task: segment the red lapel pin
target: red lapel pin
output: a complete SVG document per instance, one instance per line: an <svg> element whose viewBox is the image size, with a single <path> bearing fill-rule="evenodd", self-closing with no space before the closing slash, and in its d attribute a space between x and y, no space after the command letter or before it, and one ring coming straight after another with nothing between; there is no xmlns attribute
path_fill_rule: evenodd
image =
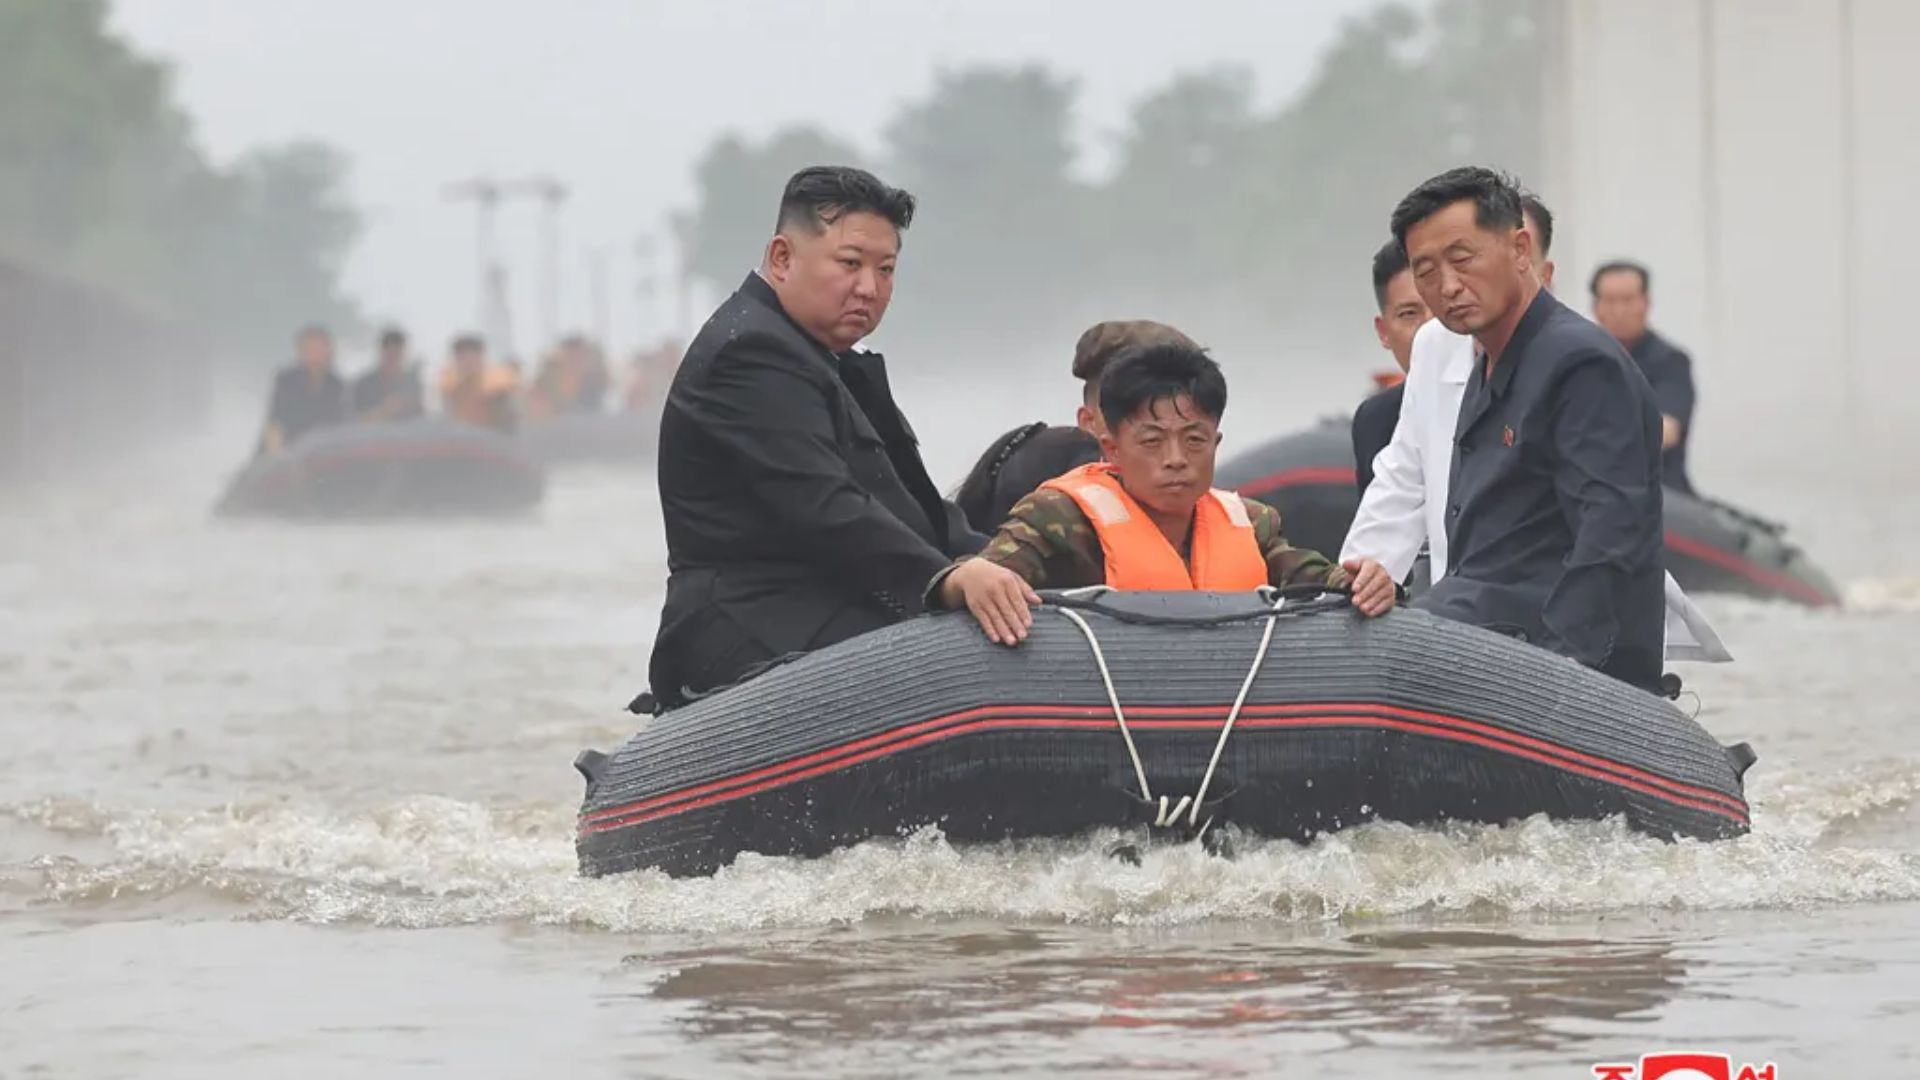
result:
<svg viewBox="0 0 1920 1080"><path fill-rule="evenodd" d="M1505 426L1503 430L1503 442L1505 446L1510 448L1515 445L1515 434L1512 426Z"/></svg>

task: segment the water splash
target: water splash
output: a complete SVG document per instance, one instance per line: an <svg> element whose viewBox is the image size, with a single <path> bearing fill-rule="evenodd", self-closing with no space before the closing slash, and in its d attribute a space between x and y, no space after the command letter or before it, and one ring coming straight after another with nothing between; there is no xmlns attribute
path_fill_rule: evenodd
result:
<svg viewBox="0 0 1920 1080"><path fill-rule="evenodd" d="M105 858L43 857L12 877L54 902L75 905L152 902L179 892L211 893L256 918L419 927L514 921L632 931L698 931L820 925L886 915L969 916L1154 926L1220 919L1322 920L1426 912L1584 912L1631 908L1730 909L1920 899L1920 853L1841 845L1829 837L1836 826L1907 806L1920 791L1920 761L1884 765L1756 793L1756 833L1737 841L1665 843L1634 834L1619 822L1561 823L1538 818L1502 827L1462 825L1430 830L1378 822L1302 845L1242 837L1236 859L1215 859L1192 847L1151 847L1138 867L1106 855L1117 835L954 848L934 829L899 840L875 841L814 861L748 856L710 879L673 880L651 871L598 881L578 878L572 848L572 807L559 805L486 806L431 796L410 797L350 817L283 803L237 804L206 812L119 811L74 801L45 800L13 810L24 823L104 840Z"/></svg>

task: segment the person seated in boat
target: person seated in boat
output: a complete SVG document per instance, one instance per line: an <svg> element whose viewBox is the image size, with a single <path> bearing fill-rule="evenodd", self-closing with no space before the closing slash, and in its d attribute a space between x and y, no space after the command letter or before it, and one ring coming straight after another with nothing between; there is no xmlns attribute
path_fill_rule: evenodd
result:
<svg viewBox="0 0 1920 1080"><path fill-rule="evenodd" d="M1276 510L1211 486L1227 390L1219 365L1192 344L1168 343L1130 350L1115 358L1099 380L1100 446L1106 458L1047 481L1019 504L979 556L962 559L936 576L928 588L928 607L969 610L994 642L1013 646L1027 636L1039 588L1073 588L1102 584L1118 589L1235 591L1306 583L1350 588L1355 608L1371 618L1393 608L1397 587L1380 563L1366 558L1337 567L1320 553L1288 545Z"/></svg>
<svg viewBox="0 0 1920 1080"><path fill-rule="evenodd" d="M543 359L527 394L526 407L528 419L541 419L564 414L599 412L606 394L608 380L604 362L589 341L581 335L570 335Z"/></svg>
<svg viewBox="0 0 1920 1080"><path fill-rule="evenodd" d="M350 402L355 419L365 422L393 421L417 417L423 414L423 391L418 368L407 363L407 335L399 327L389 327L380 334L376 366L355 380L350 391Z"/></svg>
<svg viewBox="0 0 1920 1080"><path fill-rule="evenodd" d="M1083 391L1074 426L1057 426L1038 422L1013 429L992 442L955 493L954 500L975 530L986 533L1003 523L1014 505L1046 480L1101 458L1099 438L1102 428L1098 396L1099 377L1109 362L1127 349L1162 344L1196 347L1193 341L1174 327L1147 320L1117 320L1098 323L1082 333L1075 346L1071 369L1074 378L1082 381Z"/></svg>
<svg viewBox="0 0 1920 1080"><path fill-rule="evenodd" d="M452 356L440 379L440 391L443 412L454 420L507 432L513 431L516 423L516 396L520 382L513 368L488 362L483 339L475 335L463 335L452 342Z"/></svg>
<svg viewBox="0 0 1920 1080"><path fill-rule="evenodd" d="M311 325L301 329L295 337L296 362L278 373L273 384L267 418L256 446L255 457L275 454L292 445L313 429L344 423L348 417L344 383L334 369L334 341L326 327Z"/></svg>

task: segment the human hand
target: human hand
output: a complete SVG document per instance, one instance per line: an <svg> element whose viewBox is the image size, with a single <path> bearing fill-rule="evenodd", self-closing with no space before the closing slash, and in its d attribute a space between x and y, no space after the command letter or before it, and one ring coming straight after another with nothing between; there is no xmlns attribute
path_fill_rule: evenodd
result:
<svg viewBox="0 0 1920 1080"><path fill-rule="evenodd" d="M1391 575L1378 561L1370 559L1354 559L1341 564L1351 577L1349 588L1352 604L1362 615L1370 618L1380 616L1391 610L1395 603L1397 590Z"/></svg>
<svg viewBox="0 0 1920 1080"><path fill-rule="evenodd" d="M980 558L972 558L961 563L947 575L940 588L942 605L950 609L964 607L971 612L991 641L1011 647L1024 640L1032 624L1031 608L1041 603L1039 597L1022 577L1007 568Z"/></svg>

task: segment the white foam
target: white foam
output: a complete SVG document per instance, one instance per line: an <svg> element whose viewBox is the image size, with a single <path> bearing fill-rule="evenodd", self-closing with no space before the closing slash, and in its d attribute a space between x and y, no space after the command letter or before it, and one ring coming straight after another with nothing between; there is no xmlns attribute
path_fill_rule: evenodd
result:
<svg viewBox="0 0 1920 1080"><path fill-rule="evenodd" d="M1728 843L1662 842L1634 834L1618 822L1558 823L1539 818L1503 827L1420 829L1380 822L1303 845L1241 838L1236 859L1219 859L1189 847L1151 847L1138 867L1106 854L1117 833L1074 840L954 848L932 829L902 840L874 841L815 861L748 856L710 879L673 880L653 871L591 881L577 876L572 847L572 807L552 805L493 808L426 795L404 799L366 813L342 816L284 804L237 805L199 813L120 811L53 799L15 810L22 820L67 832L98 832L111 855L97 863L64 856L33 863L45 896L67 904L139 899L195 890L222 895L256 917L422 927L505 921L566 924L620 931L692 931L816 925L891 914L992 917L1120 924L1178 924L1210 919L1329 920L1355 915L1461 911L1580 912L1653 907L1721 909L1920 899L1920 854L1833 843L1832 826L1907 805L1920 790L1920 765L1907 762L1758 793L1755 834Z"/></svg>

